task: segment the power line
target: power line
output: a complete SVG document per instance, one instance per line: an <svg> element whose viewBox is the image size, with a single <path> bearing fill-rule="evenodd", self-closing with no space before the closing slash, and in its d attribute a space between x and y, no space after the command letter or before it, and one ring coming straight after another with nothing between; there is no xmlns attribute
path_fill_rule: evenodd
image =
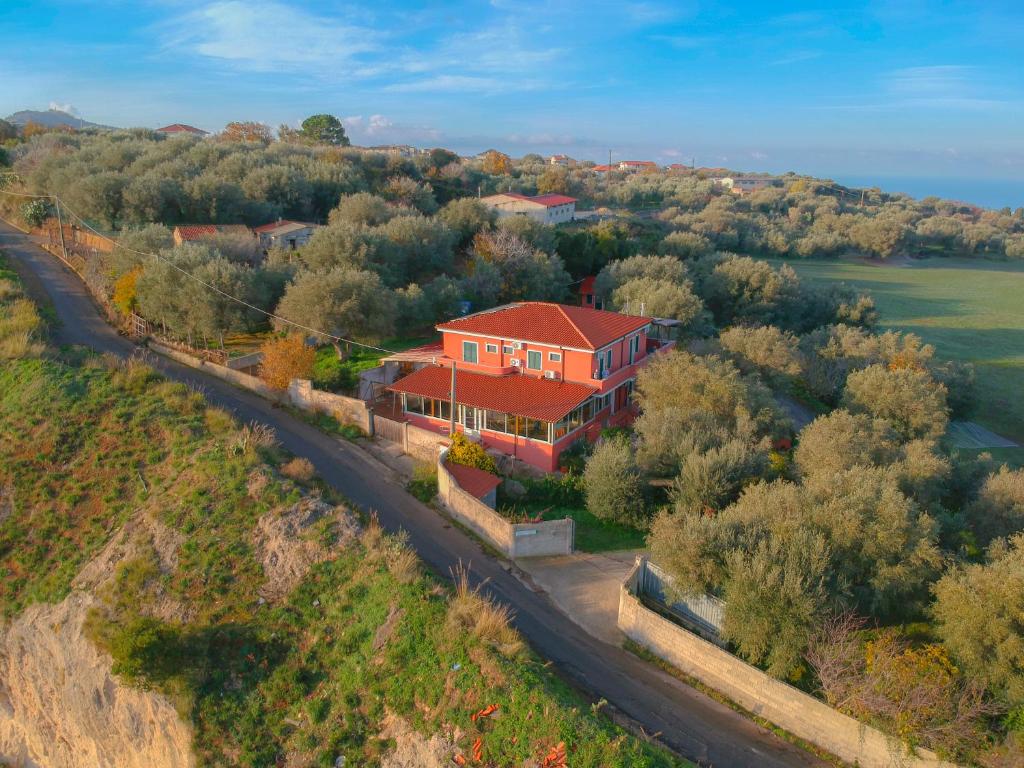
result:
<svg viewBox="0 0 1024 768"><path fill-rule="evenodd" d="M145 252L128 247L95 229L80 215L71 209L55 195L34 195L0 190L0 194L6 194L15 196L42 199L51 199L63 206L64 210L77 220L85 228L99 237L128 252L147 257L151 257L163 262L190 279L224 297L261 314L266 317L325 338L389 354L397 354L394 351L355 341L303 325L253 305L210 284L157 253Z"/></svg>

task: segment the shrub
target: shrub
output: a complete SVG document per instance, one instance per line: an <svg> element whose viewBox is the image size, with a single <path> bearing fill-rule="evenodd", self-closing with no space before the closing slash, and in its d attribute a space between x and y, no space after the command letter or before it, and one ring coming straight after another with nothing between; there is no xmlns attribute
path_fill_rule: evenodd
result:
<svg viewBox="0 0 1024 768"><path fill-rule="evenodd" d="M481 445L470 440L462 433L457 432L451 435L452 444L448 452L448 461L453 463L476 468L496 474L497 468L493 458L489 456Z"/></svg>
<svg viewBox="0 0 1024 768"><path fill-rule="evenodd" d="M282 474L291 479L301 482L306 483L312 480L315 474L315 468L308 459L297 457L282 465L281 470Z"/></svg>
<svg viewBox="0 0 1024 768"><path fill-rule="evenodd" d="M260 368L260 376L272 387L278 389L286 389L292 380L297 378L309 379L317 351L307 345L303 337L296 334L284 338L270 340L262 345L261 350L263 356Z"/></svg>
<svg viewBox="0 0 1024 768"><path fill-rule="evenodd" d="M123 314L127 315L133 312L137 309L137 304L136 287L138 279L142 272L141 266L122 275L114 284L113 297L113 303Z"/></svg>
<svg viewBox="0 0 1024 768"><path fill-rule="evenodd" d="M407 485L407 491L424 503L430 502L437 494L438 490L437 471L433 464L421 463L414 468L413 477Z"/></svg>
<svg viewBox="0 0 1024 768"><path fill-rule="evenodd" d="M585 496L587 509L597 517L606 520L635 525L645 518L644 482L630 444L627 439L618 438L601 442L587 462L584 474Z"/></svg>

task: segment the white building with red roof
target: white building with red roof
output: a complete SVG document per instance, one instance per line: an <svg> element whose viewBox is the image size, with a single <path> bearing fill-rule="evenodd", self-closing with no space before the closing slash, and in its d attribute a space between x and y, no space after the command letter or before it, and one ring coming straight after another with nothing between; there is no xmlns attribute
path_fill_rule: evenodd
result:
<svg viewBox="0 0 1024 768"><path fill-rule="evenodd" d="M576 199L565 195L549 194L530 196L510 192L488 196L481 199L483 204L496 211L499 217L512 216L528 216L546 224L555 224L571 221L575 218Z"/></svg>
<svg viewBox="0 0 1024 768"><path fill-rule="evenodd" d="M287 220L278 220L278 221L257 227L253 230L259 239L261 246L265 249L277 247L287 250L295 250L302 247L308 243L318 225L310 223Z"/></svg>
<svg viewBox="0 0 1024 768"><path fill-rule="evenodd" d="M180 245L185 242L192 242L215 237L219 235L229 235L242 238L254 237L253 230L246 225L236 224L194 224L192 225L179 225L174 227L172 231L172 237L175 245Z"/></svg>
<svg viewBox="0 0 1024 768"><path fill-rule="evenodd" d="M446 434L452 427L479 438L485 446L514 456L548 472L557 468L559 454L579 439L595 439L604 426L629 424L637 414L631 397L638 369L648 361L650 354L671 348L672 343L647 339L649 318L581 307L542 302L518 302L449 321L436 327L442 334L441 352L432 362L387 387L400 399L398 409L409 422L421 427Z"/></svg>

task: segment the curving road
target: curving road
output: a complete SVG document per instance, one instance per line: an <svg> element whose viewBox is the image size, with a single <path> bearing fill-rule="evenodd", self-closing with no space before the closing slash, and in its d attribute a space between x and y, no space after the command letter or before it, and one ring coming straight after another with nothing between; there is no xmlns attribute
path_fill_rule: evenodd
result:
<svg viewBox="0 0 1024 768"><path fill-rule="evenodd" d="M605 698L618 719L657 737L666 746L701 766L720 768L785 768L827 765L822 760L782 740L737 713L624 650L591 637L557 609L545 594L536 591L518 578L509 566L484 554L479 544L407 493L386 468L356 446L332 438L256 396L203 373L154 355L152 365L168 377L203 389L209 401L235 412L242 421L256 420L272 426L284 447L310 460L326 481L360 507L376 510L382 526L390 530L406 529L419 556L438 574L447 575L459 562L470 563L473 581L486 582L485 591L516 610L515 624L538 654L554 662L558 671L590 700ZM0 243L31 294L53 306L60 323L54 334L56 343L79 345L123 357L134 355L139 348L106 323L78 276L8 223L0 221Z"/></svg>

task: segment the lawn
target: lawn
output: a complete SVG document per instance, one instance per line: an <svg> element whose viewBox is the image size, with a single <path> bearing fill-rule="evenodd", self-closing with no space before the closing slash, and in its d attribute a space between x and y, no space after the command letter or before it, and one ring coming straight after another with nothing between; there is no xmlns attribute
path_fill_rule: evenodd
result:
<svg viewBox="0 0 1024 768"><path fill-rule="evenodd" d="M343 360L338 360L335 348L328 345L318 349L313 375L314 385L321 389L337 392L348 393L354 391L358 385L360 373L378 366L382 358L388 355L388 352L362 347L354 347L351 353ZM430 343L435 338L427 337L392 338L381 342L380 347L391 352L400 352Z"/></svg>
<svg viewBox="0 0 1024 768"><path fill-rule="evenodd" d="M546 521L572 518L576 524L574 547L579 551L592 553L644 548L646 532L634 527L600 519L586 509L583 494L582 484L579 475L551 476L539 479L525 478L521 480L526 489L526 495L520 498L512 498L499 489L498 512L512 521L534 520L539 517Z"/></svg>
<svg viewBox="0 0 1024 768"><path fill-rule="evenodd" d="M935 347L938 356L972 362L976 368L979 405L975 420L994 432L1024 444L1024 400L1020 396L1024 373L1024 263L934 258L888 265L854 261L789 261L800 277L821 282L841 282L868 291L874 298L884 327L914 333ZM1001 449L1000 458L1024 460L1024 449Z"/></svg>

